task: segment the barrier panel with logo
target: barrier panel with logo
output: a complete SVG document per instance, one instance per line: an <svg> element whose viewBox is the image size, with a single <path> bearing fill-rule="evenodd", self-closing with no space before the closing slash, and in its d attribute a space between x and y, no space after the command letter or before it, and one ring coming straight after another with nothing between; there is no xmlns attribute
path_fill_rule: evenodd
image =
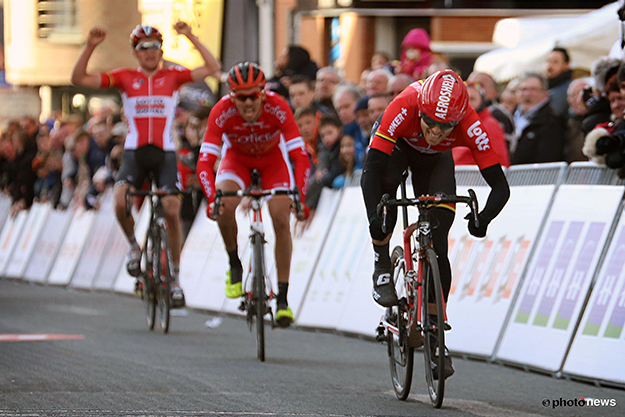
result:
<svg viewBox="0 0 625 417"><path fill-rule="evenodd" d="M111 188L101 199L100 209L94 212L95 219L91 230L87 238L84 249L71 279L71 286L75 287L88 289L93 287L95 277L100 267L105 265L101 263L105 253L110 247L107 246L111 232L116 223L114 208L114 200Z"/></svg>
<svg viewBox="0 0 625 417"><path fill-rule="evenodd" d="M1 194L0 199L0 229L2 229L10 213L11 205L11 198L7 196Z"/></svg>
<svg viewBox="0 0 625 417"><path fill-rule="evenodd" d="M578 180L580 172L606 171L605 168L592 167L587 164L572 164L568 169L566 183L560 186L524 280L519 296L512 309L510 318L496 356L499 360L519 363L554 372L560 369L571 340L596 267L605 245L625 189L621 186L592 184Z"/></svg>
<svg viewBox="0 0 625 417"><path fill-rule="evenodd" d="M371 246L367 218L361 190L358 186L345 188L318 262L311 278L308 290L299 314L297 320L298 325L304 326L336 329L338 325L346 304L355 300L350 300L352 285L356 282L369 286L369 299L370 297L370 278L363 278L360 271L363 261L363 252L369 246L370 256L369 265L372 273L373 253ZM379 320L379 312L371 323L363 323L364 327L368 329L367 334L372 334Z"/></svg>
<svg viewBox="0 0 625 417"><path fill-rule="evenodd" d="M503 210L489 225L486 238L481 239L475 238L469 234L465 216L470 212L467 206L458 203L456 217L449 236L449 257L452 268L452 282L447 307L448 318L453 329L448 333L446 343L451 351L474 355L489 357L493 355L498 340L504 327L507 316L530 256L531 249L540 232L540 227L550 206L555 191L566 169L566 163L537 165L525 165L509 168L507 175L511 188L511 196ZM485 206L490 190L476 167L459 167L456 171L459 195L468 195L468 188L475 189L481 211Z"/></svg>
<svg viewBox="0 0 625 417"><path fill-rule="evenodd" d="M14 250L18 242L22 232L22 230L28 216L28 211L21 210L15 217L7 218L0 235L0 276L4 276Z"/></svg>
<svg viewBox="0 0 625 417"><path fill-rule="evenodd" d="M51 210L49 214L33 250L32 255L24 273L24 278L27 280L41 283L46 281L62 245L74 213L72 210Z"/></svg>
<svg viewBox="0 0 625 417"><path fill-rule="evenodd" d="M103 259L94 279L93 287L96 289L112 290L129 248L129 244L120 226L115 219L114 224L111 229L110 235L106 244L107 249L103 255Z"/></svg>
<svg viewBox="0 0 625 417"><path fill-rule="evenodd" d="M47 281L49 284L64 285L68 285L79 261L94 221L96 215L92 211L88 211L81 207L75 210L70 226L51 270Z"/></svg>
<svg viewBox="0 0 625 417"><path fill-rule="evenodd" d="M5 272L4 276L15 278L22 278L33 251L51 210L51 206L47 204L34 203L30 208L24 226Z"/></svg>
<svg viewBox="0 0 625 417"><path fill-rule="evenodd" d="M623 352L625 352L625 334L623 330L625 322L625 218L621 210L621 217L601 268L593 285L592 291L563 368L563 373L598 380L625 383L625 361L623 361Z"/></svg>

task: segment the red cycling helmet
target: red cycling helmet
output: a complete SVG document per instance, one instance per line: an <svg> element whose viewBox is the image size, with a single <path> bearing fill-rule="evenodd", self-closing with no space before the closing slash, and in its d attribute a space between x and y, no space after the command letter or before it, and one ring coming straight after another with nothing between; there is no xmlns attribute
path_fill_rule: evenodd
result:
<svg viewBox="0 0 625 417"><path fill-rule="evenodd" d="M258 65L258 64L250 62L243 62L245 63L240 63L232 67L228 73L227 80L228 86L230 90L237 90L248 89L260 86L263 87L266 83L265 75Z"/></svg>
<svg viewBox="0 0 625 417"><path fill-rule="evenodd" d="M436 123L454 126L463 118L469 105L468 102L468 92L466 86L459 76L451 70L443 70L433 74L426 79L421 90L421 113Z"/></svg>
<svg viewBox="0 0 625 417"><path fill-rule="evenodd" d="M156 38L162 44L163 40L163 36L159 30L151 26L137 25L132 32L130 36L130 42L134 49L140 40L148 38Z"/></svg>

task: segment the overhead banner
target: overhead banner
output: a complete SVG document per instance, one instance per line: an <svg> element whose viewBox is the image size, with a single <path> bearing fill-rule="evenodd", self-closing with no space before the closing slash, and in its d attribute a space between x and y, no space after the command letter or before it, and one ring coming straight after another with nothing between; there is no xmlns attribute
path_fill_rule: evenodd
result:
<svg viewBox="0 0 625 417"><path fill-rule="evenodd" d="M520 295L515 304L500 347L496 353L496 359L524 364L551 371L559 370L572 337L575 324L581 312L581 308L590 286L592 277L623 194L624 187L596 185L562 185L558 191L553 207L523 283Z"/></svg>
<svg viewBox="0 0 625 417"><path fill-rule="evenodd" d="M625 334L623 330L625 322L625 217L622 215L601 269L593 286L592 293L583 315L582 319L563 368L564 373L600 380L611 381L625 383L625 361L623 361L623 352L625 352Z"/></svg>

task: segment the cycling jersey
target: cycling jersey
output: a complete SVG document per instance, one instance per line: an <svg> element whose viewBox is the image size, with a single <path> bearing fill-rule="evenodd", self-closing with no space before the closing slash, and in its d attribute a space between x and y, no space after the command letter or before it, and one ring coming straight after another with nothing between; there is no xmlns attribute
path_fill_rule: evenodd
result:
<svg viewBox="0 0 625 417"><path fill-rule="evenodd" d="M417 81L404 90L401 94L397 96L384 112L376 132L372 137L370 148L379 150L390 155L398 139L405 141L410 147L424 154L434 154L446 151L458 146L465 146L469 148L478 166L483 169L500 163L498 156L492 148L486 131L477 114L472 108L468 108L465 115L449 135L440 143L434 146L427 144L421 126L421 120L419 116L420 108L420 93L422 85L422 81Z"/></svg>
<svg viewBox="0 0 625 417"><path fill-rule="evenodd" d="M246 160L246 168L255 168L253 160L258 160L258 165L270 166L272 161L278 166L286 162L286 152L295 165L295 182L301 193L302 201L304 201L310 173L310 161L298 128L288 103L274 92L267 91L258 119L253 122L247 122L242 118L230 96L226 94L211 110L198 161L197 171L200 182L208 201L212 203L215 192L213 166L220 154L222 143L224 147L222 164L226 165L225 158L235 158L238 154L241 161ZM282 179L273 178L268 185L282 183L286 185L292 182L286 173ZM248 186L246 175L237 175L240 185ZM261 177L261 181L265 186L265 178ZM281 146L285 152L280 151Z"/></svg>
<svg viewBox="0 0 625 417"><path fill-rule="evenodd" d="M178 100L178 88L188 82L193 81L190 70L180 66L171 66L160 69L152 76L146 76L141 68L135 69L119 69L101 74L101 88L115 87L121 91L125 116L128 129L124 149L135 149L150 144L167 151L175 151L172 133L173 121Z"/></svg>

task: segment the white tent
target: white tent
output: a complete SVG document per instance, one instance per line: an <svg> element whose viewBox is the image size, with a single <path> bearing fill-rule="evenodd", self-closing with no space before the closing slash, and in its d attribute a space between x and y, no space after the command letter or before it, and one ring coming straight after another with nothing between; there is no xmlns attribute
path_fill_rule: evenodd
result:
<svg viewBox="0 0 625 417"><path fill-rule="evenodd" d="M615 41L620 40L620 21L617 15L619 3L615 2L583 15L571 16L532 17L501 20L497 23L492 42L509 47L498 48L482 55L477 59L474 67L475 71L490 73L499 82L506 82L528 71L544 72L547 56L554 46L566 47L570 55L572 68L582 69L590 71L594 62L600 57L609 55Z"/></svg>

